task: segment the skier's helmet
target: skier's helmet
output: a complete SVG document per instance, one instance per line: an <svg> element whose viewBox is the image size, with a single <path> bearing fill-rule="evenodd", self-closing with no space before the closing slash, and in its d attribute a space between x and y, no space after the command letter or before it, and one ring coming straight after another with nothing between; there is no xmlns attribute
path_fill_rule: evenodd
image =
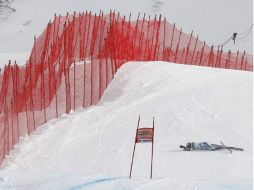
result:
<svg viewBox="0 0 254 190"><path fill-rule="evenodd" d="M186 146L186 148L191 148L192 146L192 144L191 143L187 143Z"/></svg>

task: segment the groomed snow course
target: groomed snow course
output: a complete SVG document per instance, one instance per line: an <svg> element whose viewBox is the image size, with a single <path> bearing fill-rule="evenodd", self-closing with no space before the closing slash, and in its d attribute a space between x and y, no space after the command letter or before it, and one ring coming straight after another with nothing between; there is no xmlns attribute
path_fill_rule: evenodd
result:
<svg viewBox="0 0 254 190"><path fill-rule="evenodd" d="M252 190L253 145L252 72L219 69L166 63L162 62L131 62L122 66L113 79L98 105L85 109L81 109L68 115L63 115L58 119L53 120L38 129L30 136L23 137L2 165L0 172L0 189L27 190L42 190L46 189L67 190L89 189L90 190L105 189L109 190L113 189L160 190L170 189L181 190L192 189L206 190L217 189L224 190L229 189L238 190L243 189ZM128 178L138 115L141 115L140 127L152 127L152 118L155 117L155 134L153 179L149 180L151 144L147 143L137 145L133 169L133 177L130 181ZM185 152L179 149L179 145L191 141L200 142L219 143L220 139L227 145L235 146L244 148L244 152L234 151L232 155L227 151L205 152Z"/></svg>

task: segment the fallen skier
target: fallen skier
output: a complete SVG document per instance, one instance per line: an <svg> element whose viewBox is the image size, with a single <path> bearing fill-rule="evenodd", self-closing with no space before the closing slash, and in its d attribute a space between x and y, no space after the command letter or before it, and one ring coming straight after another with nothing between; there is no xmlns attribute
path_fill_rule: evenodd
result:
<svg viewBox="0 0 254 190"><path fill-rule="evenodd" d="M225 146L222 141L221 143L220 141L221 145L217 144L209 144L206 142L202 142L198 143L194 142L190 142L185 145L187 146L180 145L180 148L183 148L184 151L193 151L197 150L198 151L208 151L225 150L223 149L229 150L232 154L232 150L244 151L242 150L244 149L240 148L227 146Z"/></svg>

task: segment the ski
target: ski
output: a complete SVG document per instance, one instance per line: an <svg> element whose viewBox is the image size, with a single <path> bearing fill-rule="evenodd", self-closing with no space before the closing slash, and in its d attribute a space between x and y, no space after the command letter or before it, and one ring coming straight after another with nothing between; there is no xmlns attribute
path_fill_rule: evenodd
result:
<svg viewBox="0 0 254 190"><path fill-rule="evenodd" d="M214 144L210 144L214 147L214 150L218 150L227 149L229 151L230 151L231 154L232 152L232 150L243 151L244 151L244 149L230 146L223 145L225 144L221 141L220 140L221 145Z"/></svg>

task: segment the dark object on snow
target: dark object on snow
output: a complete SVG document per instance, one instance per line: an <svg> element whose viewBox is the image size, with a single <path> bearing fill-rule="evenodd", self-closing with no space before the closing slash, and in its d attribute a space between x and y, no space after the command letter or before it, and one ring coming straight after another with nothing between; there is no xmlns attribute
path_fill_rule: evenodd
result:
<svg viewBox="0 0 254 190"><path fill-rule="evenodd" d="M193 150L202 151L208 151L225 150L223 149L229 150L232 154L232 150L244 151L243 150L242 148L241 148L226 146L220 141L221 144L220 145L218 144L209 144L206 142L202 142L198 143L192 142L187 143L186 146L180 145L180 148L183 148L184 151L195 151Z"/></svg>
<svg viewBox="0 0 254 190"><path fill-rule="evenodd" d="M232 39L234 42L235 45L235 41L236 39L237 33L233 33Z"/></svg>
<svg viewBox="0 0 254 190"><path fill-rule="evenodd" d="M17 10L12 7L11 6L12 1L8 0L0 0L0 20L3 20L7 18L9 14L10 14L16 11Z"/></svg>

